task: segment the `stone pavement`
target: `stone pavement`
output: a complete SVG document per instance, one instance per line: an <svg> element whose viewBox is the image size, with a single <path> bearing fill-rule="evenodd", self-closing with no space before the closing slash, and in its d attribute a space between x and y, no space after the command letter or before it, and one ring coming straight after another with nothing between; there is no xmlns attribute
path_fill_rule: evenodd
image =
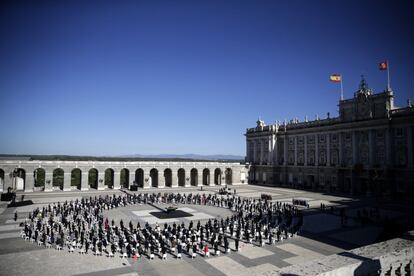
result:
<svg viewBox="0 0 414 276"><path fill-rule="evenodd" d="M34 205L8 209L5 202L0 202L0 275L73 275L171 275L271 275L284 268L372 243L381 231L381 228L374 225L363 225L351 218L347 223L346 228L342 226L337 212L319 212L320 203L337 208L346 208L349 215L355 217L357 210L373 204L368 200L329 195L297 190L246 185L247 186L232 186L240 196L259 198L262 193L271 194L274 201L292 202L292 198L308 200L310 208L305 210L304 227L300 235L273 245L259 246L241 243L241 252L222 253L219 257L213 255L208 258L198 255L194 260L183 253L183 260L177 260L174 255L169 255L166 261L160 259L150 260L144 257L136 261L129 259L122 259L118 256L110 259L104 256L83 255L41 247L23 240L19 236L21 229L19 225L32 209L55 202L99 194L115 193L114 191L64 192L27 194L25 199L34 201ZM138 205L115 209L105 212L105 216L116 221L123 219L126 223L128 220L153 223L164 223L165 220L159 220L149 213L153 208L148 205ZM229 210L209 206L179 205L182 210L193 214L193 217L175 219L186 223L190 220L203 220L213 217L224 217L230 214ZM404 217L409 215L401 210L396 211L381 209L380 211L388 216ZM182 188L180 189L163 189L162 191L201 193L197 188ZM204 187L204 193L217 192L218 187ZM15 222L13 218L15 210L20 218ZM230 247L235 248L232 240ZM155 190L144 190L150 192Z"/></svg>

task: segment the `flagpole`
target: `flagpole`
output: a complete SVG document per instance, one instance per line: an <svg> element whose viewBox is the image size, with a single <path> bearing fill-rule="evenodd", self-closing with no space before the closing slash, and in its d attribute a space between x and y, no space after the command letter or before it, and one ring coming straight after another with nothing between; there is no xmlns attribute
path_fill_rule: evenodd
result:
<svg viewBox="0 0 414 276"><path fill-rule="evenodd" d="M340 99L341 101L344 100L343 95L343 83L342 85L343 78L341 74L341 78L340 81L341 79L340 83L341 89Z"/></svg>
<svg viewBox="0 0 414 276"><path fill-rule="evenodd" d="M390 83L390 79L389 66L389 62L387 59L387 85L388 91L391 91Z"/></svg>

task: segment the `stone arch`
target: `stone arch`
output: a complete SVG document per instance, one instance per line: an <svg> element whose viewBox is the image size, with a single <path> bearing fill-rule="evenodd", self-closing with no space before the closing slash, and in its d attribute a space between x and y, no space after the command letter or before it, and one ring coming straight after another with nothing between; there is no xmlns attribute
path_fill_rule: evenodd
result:
<svg viewBox="0 0 414 276"><path fill-rule="evenodd" d="M210 185L210 170L207 168L206 167L203 171L203 185Z"/></svg>
<svg viewBox="0 0 414 276"><path fill-rule="evenodd" d="M164 170L164 174L165 184L166 187L172 187L172 172L170 168L168 168Z"/></svg>
<svg viewBox="0 0 414 276"><path fill-rule="evenodd" d="M151 187L158 187L158 170L156 168L152 168L154 169L151 169L150 173Z"/></svg>
<svg viewBox="0 0 414 276"><path fill-rule="evenodd" d="M185 186L185 170L182 168L180 168L177 173L178 179L178 185L181 186Z"/></svg>
<svg viewBox="0 0 414 276"><path fill-rule="evenodd" d="M226 168L225 173L225 184L230 185L231 185L233 181L232 178L232 169L230 168Z"/></svg>
<svg viewBox="0 0 414 276"><path fill-rule="evenodd" d="M123 168L120 173L120 184L122 188L124 188L128 189L129 187L129 170L127 168Z"/></svg>
<svg viewBox="0 0 414 276"><path fill-rule="evenodd" d="M198 184L198 172L196 168L192 168L194 169L191 169L190 174L190 179L191 177L190 183L191 181L191 186L197 186Z"/></svg>
<svg viewBox="0 0 414 276"><path fill-rule="evenodd" d="M63 190L64 178L64 173L63 169L59 168L57 168L53 170L52 186L55 187L59 187L60 190Z"/></svg>
<svg viewBox="0 0 414 276"><path fill-rule="evenodd" d="M222 173L220 168L216 168L214 172L214 184L217 185L221 185L221 177Z"/></svg>
<svg viewBox="0 0 414 276"><path fill-rule="evenodd" d="M36 168L34 172L34 187L43 187L44 189L45 184L45 180L46 174L45 170L42 168Z"/></svg>
<svg viewBox="0 0 414 276"><path fill-rule="evenodd" d="M71 186L75 186L76 188L80 190L81 189L82 177L82 171L78 168L76 168L71 171Z"/></svg>
<svg viewBox="0 0 414 276"><path fill-rule="evenodd" d="M144 186L144 170L141 168L140 168L135 171L135 184L139 186L137 187L143 188Z"/></svg>
<svg viewBox="0 0 414 276"><path fill-rule="evenodd" d="M98 170L94 168L93 168L89 170L88 175L88 183L90 188L94 189L98 189Z"/></svg>
<svg viewBox="0 0 414 276"><path fill-rule="evenodd" d="M114 170L112 168L108 168L105 170L104 181L104 185L108 187L106 188L113 189L114 185Z"/></svg>

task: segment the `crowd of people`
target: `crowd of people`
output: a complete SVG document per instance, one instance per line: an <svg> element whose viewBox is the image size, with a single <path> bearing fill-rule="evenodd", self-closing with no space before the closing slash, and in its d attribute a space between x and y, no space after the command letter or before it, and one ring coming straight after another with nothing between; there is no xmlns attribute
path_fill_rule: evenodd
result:
<svg viewBox="0 0 414 276"><path fill-rule="evenodd" d="M116 256L138 258L145 256L152 259L157 255L164 260L171 255L177 258L182 258L183 253L193 258L198 255L209 256L211 251L216 255L240 249L240 242L251 243L261 246L275 243L296 234L300 229L303 223L303 216L300 210L290 204L259 199L243 198L234 194L224 196L212 194L150 193L111 195L85 198L58 203L35 209L26 220L21 234L23 238L41 246L54 247L59 250L66 248L71 252L77 251L82 254L105 255L109 257ZM146 203L157 204L194 204L227 208L232 211L232 215L225 217L193 222L156 225L134 223L130 220L128 224L120 219L118 224L104 216L104 211L119 207ZM230 248L230 240L234 240L234 246Z"/></svg>

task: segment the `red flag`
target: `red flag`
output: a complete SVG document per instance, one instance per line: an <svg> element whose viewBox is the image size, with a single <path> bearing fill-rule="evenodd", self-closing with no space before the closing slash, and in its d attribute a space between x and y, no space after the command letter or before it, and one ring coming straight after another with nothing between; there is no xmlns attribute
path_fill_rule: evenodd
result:
<svg viewBox="0 0 414 276"><path fill-rule="evenodd" d="M382 70L387 70L388 68L388 62L386 61L382 61L384 62L380 62L379 65L379 70L384 71Z"/></svg>

